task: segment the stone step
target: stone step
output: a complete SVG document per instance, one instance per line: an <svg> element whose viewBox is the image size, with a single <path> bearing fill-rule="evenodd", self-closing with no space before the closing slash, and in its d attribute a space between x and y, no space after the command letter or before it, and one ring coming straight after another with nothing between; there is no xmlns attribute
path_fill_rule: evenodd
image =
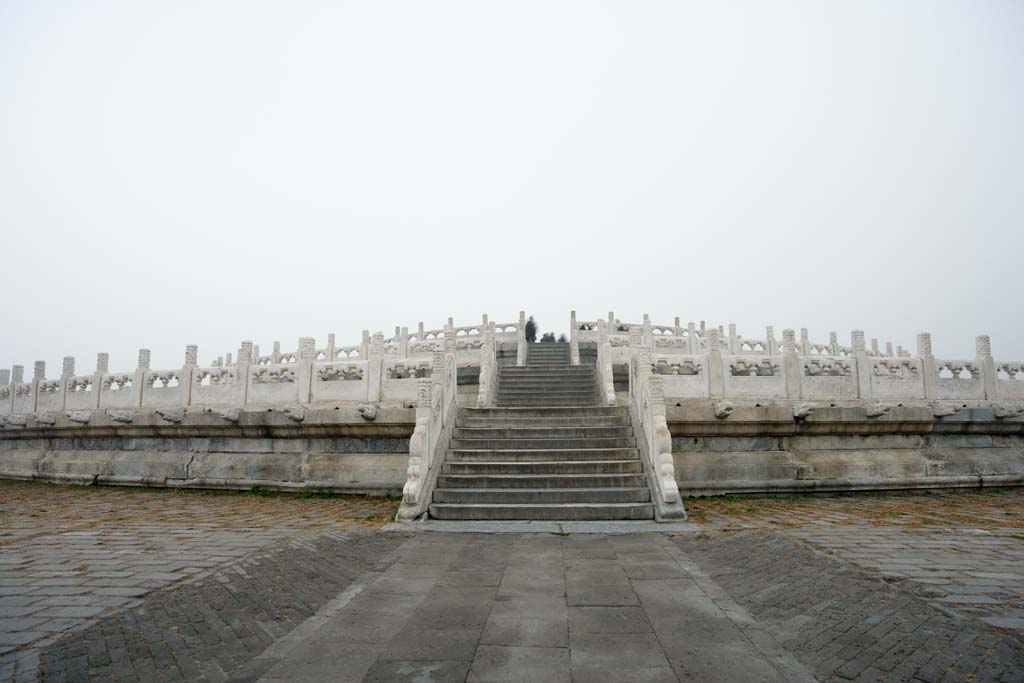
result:
<svg viewBox="0 0 1024 683"><path fill-rule="evenodd" d="M472 418L489 418L493 417L523 419L546 417L547 418L576 417L603 417L612 416L628 418L629 414L627 406L589 406L587 407L563 407L541 408L497 407L475 408L460 408L460 416Z"/></svg>
<svg viewBox="0 0 1024 683"><path fill-rule="evenodd" d="M477 450L488 449L512 449L516 450L578 448L613 448L636 447L636 437L613 437L609 438L591 437L592 438L560 439L528 438L518 439L452 439L449 446L450 450L473 449Z"/></svg>
<svg viewBox="0 0 1024 683"><path fill-rule="evenodd" d="M630 426L629 416L569 416L547 417L464 417L460 415L456 421L456 427L477 428L553 427L561 426L572 427L624 426Z"/></svg>
<svg viewBox="0 0 1024 683"><path fill-rule="evenodd" d="M445 462L440 471L444 474L488 475L499 474L543 475L629 474L638 474L642 472L640 460L607 460L605 461L546 461L532 462L528 461L508 462Z"/></svg>
<svg viewBox="0 0 1024 683"><path fill-rule="evenodd" d="M499 401L508 400L527 400L534 399L541 400L545 399L584 400L596 400L596 393L593 389L581 390L551 390L547 391L541 390L513 390L503 389L498 391L497 398Z"/></svg>
<svg viewBox="0 0 1024 683"><path fill-rule="evenodd" d="M513 396L524 394L536 394L540 393L557 394L575 394L591 392L597 390L593 385L567 386L560 384L554 384L548 387L524 386L510 386L502 382L498 388L499 394L503 392Z"/></svg>
<svg viewBox="0 0 1024 683"><path fill-rule="evenodd" d="M548 427L455 427L452 437L456 439L510 439L514 440L529 439L562 439L573 440L591 438L633 437L632 426L578 427L550 426Z"/></svg>
<svg viewBox="0 0 1024 683"><path fill-rule="evenodd" d="M560 520L564 521L583 520L651 519L653 515L653 506L649 503L580 503L568 504L506 505L437 503L430 506L430 515L438 519L447 520Z"/></svg>
<svg viewBox="0 0 1024 683"><path fill-rule="evenodd" d="M611 503L644 503L650 501L650 491L646 488L619 488L615 487L587 488L578 487L562 489L553 488L547 489L436 489L432 502L439 503L509 505L536 504Z"/></svg>
<svg viewBox="0 0 1024 683"><path fill-rule="evenodd" d="M546 370L529 368L503 368L498 372L500 380L511 379L541 379L554 380L566 378L567 379L585 379L594 380L595 374L591 371L579 371L566 368Z"/></svg>
<svg viewBox="0 0 1024 683"><path fill-rule="evenodd" d="M600 405L599 401L595 400L586 400L556 399L552 400L532 399L506 399L497 402L500 407L524 407L528 408L569 407L596 407Z"/></svg>
<svg viewBox="0 0 1024 683"><path fill-rule="evenodd" d="M524 376L515 375L513 376L503 376L499 377L499 386L503 386L511 384L527 384L543 386L562 384L579 385L596 385L596 379L592 377L578 376L569 375L561 376L528 377Z"/></svg>
<svg viewBox="0 0 1024 683"><path fill-rule="evenodd" d="M469 449L452 450L447 454L446 462L535 462L613 460L635 460L638 456L635 448L604 448L582 449L567 448L567 449Z"/></svg>
<svg viewBox="0 0 1024 683"><path fill-rule="evenodd" d="M477 474L455 475L440 473L438 477L437 489L466 488L480 488L484 489L507 488L590 488L607 487L628 488L648 486L644 474L583 474L561 475L511 474L501 474L481 475Z"/></svg>

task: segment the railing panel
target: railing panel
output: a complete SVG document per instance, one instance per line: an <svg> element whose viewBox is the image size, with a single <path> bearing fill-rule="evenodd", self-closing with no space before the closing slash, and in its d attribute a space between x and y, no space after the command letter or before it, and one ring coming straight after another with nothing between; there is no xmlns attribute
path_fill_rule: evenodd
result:
<svg viewBox="0 0 1024 683"><path fill-rule="evenodd" d="M801 370L801 395L803 399L831 400L835 399L852 400L858 397L857 377L853 360L834 357L814 356L804 356L799 358Z"/></svg>
<svg viewBox="0 0 1024 683"><path fill-rule="evenodd" d="M725 393L726 397L747 398L786 398L786 383L782 368L783 358L779 356L731 356L723 355L724 381Z"/></svg>
<svg viewBox="0 0 1024 683"><path fill-rule="evenodd" d="M103 375L100 397L100 409L121 409L130 408L138 405L138 392L140 388L135 386L135 373L112 373Z"/></svg>
<svg viewBox="0 0 1024 683"><path fill-rule="evenodd" d="M248 403L255 404L293 404L298 402L298 392L299 370L296 364L270 364L250 368L248 379Z"/></svg>
<svg viewBox="0 0 1024 683"><path fill-rule="evenodd" d="M228 406L241 404L240 385L238 375L239 370L235 367L210 367L208 368L195 368L193 372L190 404L196 406Z"/></svg>
<svg viewBox="0 0 1024 683"><path fill-rule="evenodd" d="M154 408L182 406L184 402L185 383L188 379L182 377L182 372L179 368L174 370L148 371L143 374L142 401L142 406Z"/></svg>
<svg viewBox="0 0 1024 683"><path fill-rule="evenodd" d="M925 397L923 375L920 359L892 358L873 359L868 360L870 370L871 396L880 399L912 399Z"/></svg>
<svg viewBox="0 0 1024 683"><path fill-rule="evenodd" d="M368 399L369 375L369 365L367 361L313 363L312 368L311 392L313 402L340 401L364 401Z"/></svg>
<svg viewBox="0 0 1024 683"><path fill-rule="evenodd" d="M67 410L90 410L96 408L96 392L98 389L93 384L94 377L90 376L74 376L69 378L66 387L66 395L65 406Z"/></svg>

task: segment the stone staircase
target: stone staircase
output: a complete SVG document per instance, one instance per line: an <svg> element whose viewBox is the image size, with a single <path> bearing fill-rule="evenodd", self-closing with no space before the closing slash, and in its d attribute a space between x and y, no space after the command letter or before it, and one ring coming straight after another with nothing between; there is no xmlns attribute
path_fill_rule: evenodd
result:
<svg viewBox="0 0 1024 683"><path fill-rule="evenodd" d="M447 455L434 492L429 514L434 518L453 520L610 520L654 518L646 477L637 453L628 408L599 406L594 366L570 364L568 343L535 343L529 345L526 366L501 367L499 373L496 408L460 408Z"/></svg>

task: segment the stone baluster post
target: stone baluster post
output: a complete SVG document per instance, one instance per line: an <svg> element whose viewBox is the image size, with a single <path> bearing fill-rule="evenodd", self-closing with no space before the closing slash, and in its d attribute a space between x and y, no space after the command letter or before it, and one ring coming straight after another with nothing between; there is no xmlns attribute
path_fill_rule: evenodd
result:
<svg viewBox="0 0 1024 683"><path fill-rule="evenodd" d="M701 336L704 337L706 334L707 328L706 321L704 320L700 320L699 323L699 327Z"/></svg>
<svg viewBox="0 0 1024 683"><path fill-rule="evenodd" d="M909 355L909 353L906 353L902 345L896 345L896 349L895 352L897 357L904 357Z"/></svg>
<svg viewBox="0 0 1024 683"><path fill-rule="evenodd" d="M316 343L314 337L299 337L298 342L298 357L297 361L298 369L298 403L305 404L312 402L312 381L314 364L316 356Z"/></svg>
<svg viewBox="0 0 1024 683"><path fill-rule="evenodd" d="M782 361L787 399L795 400L801 397L801 378L802 373L801 360L798 354L798 348L796 340L795 331L791 329L783 329L783 356ZM804 328L801 332L801 342L802 346L807 343L806 331Z"/></svg>
<svg viewBox="0 0 1024 683"><path fill-rule="evenodd" d="M517 336L517 351L516 366L524 366L526 362L527 346L525 333L526 319L525 311L519 311L519 320Z"/></svg>
<svg viewBox="0 0 1024 683"><path fill-rule="evenodd" d="M3 368L0 372L0 416L10 415L15 389L11 381L11 371Z"/></svg>
<svg viewBox="0 0 1024 683"><path fill-rule="evenodd" d="M597 320L598 344L597 370L600 384L600 395L604 401L605 405L615 405L614 376L610 354L611 350L607 326L604 320Z"/></svg>
<svg viewBox="0 0 1024 683"><path fill-rule="evenodd" d="M774 327L770 325L766 327L766 347L769 355L772 356L778 355L779 351L776 339L774 337Z"/></svg>
<svg viewBox="0 0 1024 683"><path fill-rule="evenodd" d="M134 374L133 384L132 386L134 393L132 397L132 401L135 406L141 407L144 401L146 373L150 370L151 352L149 349L139 349L137 367Z"/></svg>
<svg viewBox="0 0 1024 683"><path fill-rule="evenodd" d="M877 338L871 338L871 355L875 357L880 356L880 351L879 342Z"/></svg>
<svg viewBox="0 0 1024 683"><path fill-rule="evenodd" d="M608 311L607 330L608 334L612 334L618 331L617 328L615 315L613 311Z"/></svg>
<svg viewBox="0 0 1024 683"><path fill-rule="evenodd" d="M399 330L400 334L398 342L398 356L401 358L407 358L409 355L409 332L407 327L403 326Z"/></svg>
<svg viewBox="0 0 1024 683"><path fill-rule="evenodd" d="M642 333L643 331L642 343L643 347L653 352L654 348L654 343L653 326L651 322L649 314L645 313L643 316L643 322Z"/></svg>
<svg viewBox="0 0 1024 683"><path fill-rule="evenodd" d="M62 370L60 378L61 408L62 412L67 409L68 390L71 378L75 375L75 357L71 356L65 356L62 360Z"/></svg>
<svg viewBox="0 0 1024 683"><path fill-rule="evenodd" d="M445 366L448 371L455 374L454 380L450 382L446 381L446 387L450 385L452 391L456 390L457 386L457 364L456 360L457 348L457 338L451 318L449 318L449 323L444 332L444 340ZM447 413L450 397L446 393L444 402L445 408L445 424L447 424Z"/></svg>
<svg viewBox="0 0 1024 683"><path fill-rule="evenodd" d="M888 341L885 345L885 349L886 349L885 353L886 357L895 357L892 341Z"/></svg>
<svg viewBox="0 0 1024 683"><path fill-rule="evenodd" d="M697 335L696 326L694 322L690 321L687 326L688 344L688 353L695 355L700 353L699 339Z"/></svg>
<svg viewBox="0 0 1024 683"><path fill-rule="evenodd" d="M233 356L231 352L227 352L225 355L225 360L226 366L230 367L234 365Z"/></svg>
<svg viewBox="0 0 1024 683"><path fill-rule="evenodd" d="M259 356L258 348L251 340L245 340L241 342L238 357L237 366L235 374L235 391L234 404L237 406L244 406L247 402L250 375L252 366L257 365Z"/></svg>
<svg viewBox="0 0 1024 683"><path fill-rule="evenodd" d="M872 363L869 359L867 352L865 341L865 334L863 330L855 330L851 332L851 343L853 359L854 359L858 390L858 398L865 399L871 398L872 394L872 384L871 380L872 372Z"/></svg>
<svg viewBox="0 0 1024 683"><path fill-rule="evenodd" d="M182 389L181 394L182 405L188 407L191 403L193 382L196 368L198 364L198 345L186 345L185 351L184 364L181 371L180 380ZM239 354L239 360L241 360L241 351Z"/></svg>
<svg viewBox="0 0 1024 683"><path fill-rule="evenodd" d="M839 355L839 350L838 337L837 332L833 331L830 334L830 354L835 357Z"/></svg>
<svg viewBox="0 0 1024 683"><path fill-rule="evenodd" d="M336 337L335 333L329 333L326 350L326 356L325 360L328 362L333 362L336 357Z"/></svg>
<svg viewBox="0 0 1024 683"><path fill-rule="evenodd" d="M798 349L797 348L799 355L807 356L810 355L810 344L808 328L800 328L800 341Z"/></svg>
<svg viewBox="0 0 1024 683"><path fill-rule="evenodd" d="M632 327L628 332L629 338L629 354L631 371L629 375L629 391L631 395L635 396L642 390L641 355L644 350L644 342L642 332Z"/></svg>
<svg viewBox="0 0 1024 683"><path fill-rule="evenodd" d="M716 327L706 328L707 347L706 352L710 398L720 398L725 396L724 362L721 349L720 332Z"/></svg>
<svg viewBox="0 0 1024 683"><path fill-rule="evenodd" d="M976 345L976 360L979 372L981 373L984 385L984 399L993 400L997 398L996 379L996 372L994 360L991 351L991 344L989 335L982 335L976 337L975 341Z"/></svg>
<svg viewBox="0 0 1024 683"><path fill-rule="evenodd" d="M480 359L480 373L478 383L477 407L487 407L490 403L490 394L492 379L493 364L495 361L493 328L488 323L482 330L483 337L482 341Z"/></svg>
<svg viewBox="0 0 1024 683"><path fill-rule="evenodd" d="M739 350L740 341L736 333L736 324L731 322L728 326L728 348L731 355L737 354Z"/></svg>
<svg viewBox="0 0 1024 683"><path fill-rule="evenodd" d="M677 337L682 336L682 328L680 324L680 317L676 316L674 319L674 325L673 334Z"/></svg>
<svg viewBox="0 0 1024 683"><path fill-rule="evenodd" d="M424 324L421 320L418 324L417 333L417 341L422 342L424 341L425 328Z"/></svg>
<svg viewBox="0 0 1024 683"><path fill-rule="evenodd" d="M570 357L572 365L579 365L580 363L579 353L578 330L577 315L575 310L570 311L570 329L569 333L570 349Z"/></svg>
<svg viewBox="0 0 1024 683"><path fill-rule="evenodd" d="M271 363L276 364L280 363L281 357L281 346L280 341L274 341L272 346Z"/></svg>
<svg viewBox="0 0 1024 683"><path fill-rule="evenodd" d="M45 380L45 361L35 361L32 383L32 399L30 407L33 413L38 410L38 397L40 386Z"/></svg>
<svg viewBox="0 0 1024 683"><path fill-rule="evenodd" d="M369 355L371 343L371 338L369 330L363 330L360 345L360 359L367 359Z"/></svg>
<svg viewBox="0 0 1024 683"><path fill-rule="evenodd" d="M383 333L379 331L374 333L370 339L367 351L367 401L373 403L380 402L383 376L383 362L384 352Z"/></svg>
<svg viewBox="0 0 1024 683"><path fill-rule="evenodd" d="M16 397L16 390L19 385L24 383L24 366L20 365L12 365L11 384L11 397L10 410L13 415L15 407Z"/></svg>
<svg viewBox="0 0 1024 683"><path fill-rule="evenodd" d="M101 352L97 354L96 367L93 377L93 395L91 403L94 409L100 409L104 377L109 372L109 354L105 352Z"/></svg>
<svg viewBox="0 0 1024 683"><path fill-rule="evenodd" d="M917 355L920 360L924 391L925 398L931 399L937 396L937 378L938 373L936 365L936 361L932 353L932 341L930 333L925 332L917 334Z"/></svg>

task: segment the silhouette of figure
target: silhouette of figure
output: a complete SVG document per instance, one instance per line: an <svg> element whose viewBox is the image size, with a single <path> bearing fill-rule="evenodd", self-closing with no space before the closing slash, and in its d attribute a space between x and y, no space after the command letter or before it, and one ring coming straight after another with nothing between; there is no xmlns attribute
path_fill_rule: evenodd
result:
<svg viewBox="0 0 1024 683"><path fill-rule="evenodd" d="M536 339L537 326L532 315L526 323L525 330L525 335L527 343L534 343Z"/></svg>

